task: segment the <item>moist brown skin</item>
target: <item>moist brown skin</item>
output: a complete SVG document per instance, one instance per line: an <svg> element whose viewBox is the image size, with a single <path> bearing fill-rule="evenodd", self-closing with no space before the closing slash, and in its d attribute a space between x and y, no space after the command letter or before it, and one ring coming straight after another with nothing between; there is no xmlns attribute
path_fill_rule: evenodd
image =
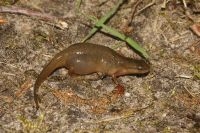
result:
<svg viewBox="0 0 200 133"><path fill-rule="evenodd" d="M130 58L125 57L119 54L113 50L107 47L95 44L87 43L78 43L72 45L55 55L51 61L50 62L42 71L38 77L35 83L34 88L34 99L36 106L37 110L39 107L39 101L40 101L37 93L40 86L48 77L50 75L56 70L56 69L65 67L64 68L68 69L68 72L71 76L72 74L79 75L85 75L94 73L99 72L112 77L116 84L116 78L119 76L133 74L144 74L149 72L150 71L150 67L149 63L144 60L138 60Z"/></svg>

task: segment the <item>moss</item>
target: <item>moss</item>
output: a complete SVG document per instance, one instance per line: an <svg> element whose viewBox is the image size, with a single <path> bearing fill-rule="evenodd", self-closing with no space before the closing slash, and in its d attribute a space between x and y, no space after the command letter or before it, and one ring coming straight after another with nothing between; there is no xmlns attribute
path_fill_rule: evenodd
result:
<svg viewBox="0 0 200 133"><path fill-rule="evenodd" d="M46 132L48 131L48 127L47 126L43 124L44 116L45 118L44 114L41 114L37 119L33 120L31 120L27 118L24 116L18 116L18 119L22 125L24 133L25 132Z"/></svg>
<svg viewBox="0 0 200 133"><path fill-rule="evenodd" d="M194 78L199 79L200 79L200 65L195 65L193 68L193 74Z"/></svg>

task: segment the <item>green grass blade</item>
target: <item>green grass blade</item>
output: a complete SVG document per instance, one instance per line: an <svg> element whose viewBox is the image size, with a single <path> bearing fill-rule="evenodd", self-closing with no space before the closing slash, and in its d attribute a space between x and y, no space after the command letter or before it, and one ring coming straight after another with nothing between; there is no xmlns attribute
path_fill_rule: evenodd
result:
<svg viewBox="0 0 200 133"><path fill-rule="evenodd" d="M101 30L113 36L117 37L122 40L126 42L137 51L140 53L141 53L142 56L146 58L149 58L149 56L144 48L143 48L136 42L129 37L125 36L125 35L120 33L115 29L110 27L103 24L102 24L98 27L102 27L103 29Z"/></svg>
<svg viewBox="0 0 200 133"><path fill-rule="evenodd" d="M75 3L75 9L76 13L79 13L80 5L81 7L82 0L76 0Z"/></svg>
<svg viewBox="0 0 200 133"><path fill-rule="evenodd" d="M94 22L95 24L94 28L92 29L88 35L84 38L82 42L85 42L87 40L100 29L103 28L102 31L103 31L113 36L117 37L123 41L127 42L130 46L140 53L141 55L147 59L148 57L149 59L149 56L146 51L145 49L144 49L136 42L129 37L125 36L124 34L120 33L115 29L105 25L104 24L107 20L111 18L121 5L122 3L123 5L124 0L119 0L119 1L115 7L111 9L108 13L99 20L96 18L92 16L88 16L84 14L81 15L83 15Z"/></svg>
<svg viewBox="0 0 200 133"><path fill-rule="evenodd" d="M112 9L104 16L98 21L95 21L96 22L95 25L88 35L84 38L82 42L85 42L87 40L94 34L99 30L100 26L100 25L104 24L107 20L113 16L121 5L122 3L123 5L124 0L119 0L119 1L116 6ZM91 19L90 17L89 19ZM94 21L94 19L92 20Z"/></svg>

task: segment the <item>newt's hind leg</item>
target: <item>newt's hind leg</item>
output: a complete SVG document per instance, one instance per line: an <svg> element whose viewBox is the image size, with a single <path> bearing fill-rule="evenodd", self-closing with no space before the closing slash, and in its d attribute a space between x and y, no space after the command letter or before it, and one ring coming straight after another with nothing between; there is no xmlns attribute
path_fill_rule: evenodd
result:
<svg viewBox="0 0 200 133"><path fill-rule="evenodd" d="M75 73L73 69L69 69L68 72L69 76L77 80L83 80L84 79L83 76L79 75L80 74Z"/></svg>
<svg viewBox="0 0 200 133"><path fill-rule="evenodd" d="M73 68L69 69L68 72L69 76L74 77L78 76L80 75L75 73Z"/></svg>

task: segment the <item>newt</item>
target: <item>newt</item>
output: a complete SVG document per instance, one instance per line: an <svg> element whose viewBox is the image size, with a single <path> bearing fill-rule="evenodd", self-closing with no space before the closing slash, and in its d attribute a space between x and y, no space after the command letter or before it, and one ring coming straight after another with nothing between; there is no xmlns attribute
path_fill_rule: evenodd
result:
<svg viewBox="0 0 200 133"><path fill-rule="evenodd" d="M89 43L78 43L72 45L60 52L56 54L50 62L44 68L36 80L34 87L34 100L36 105L36 109L38 109L40 100L38 95L38 91L41 84L56 70L60 68L64 68L68 69L68 74L71 75L75 74L76 75L86 75L94 73L101 73L107 76L111 76L114 82L118 76L120 76L134 74L144 74L149 73L150 69L150 65L148 61L144 60L142 60L134 59L123 56L112 49L108 47L100 45Z"/></svg>

